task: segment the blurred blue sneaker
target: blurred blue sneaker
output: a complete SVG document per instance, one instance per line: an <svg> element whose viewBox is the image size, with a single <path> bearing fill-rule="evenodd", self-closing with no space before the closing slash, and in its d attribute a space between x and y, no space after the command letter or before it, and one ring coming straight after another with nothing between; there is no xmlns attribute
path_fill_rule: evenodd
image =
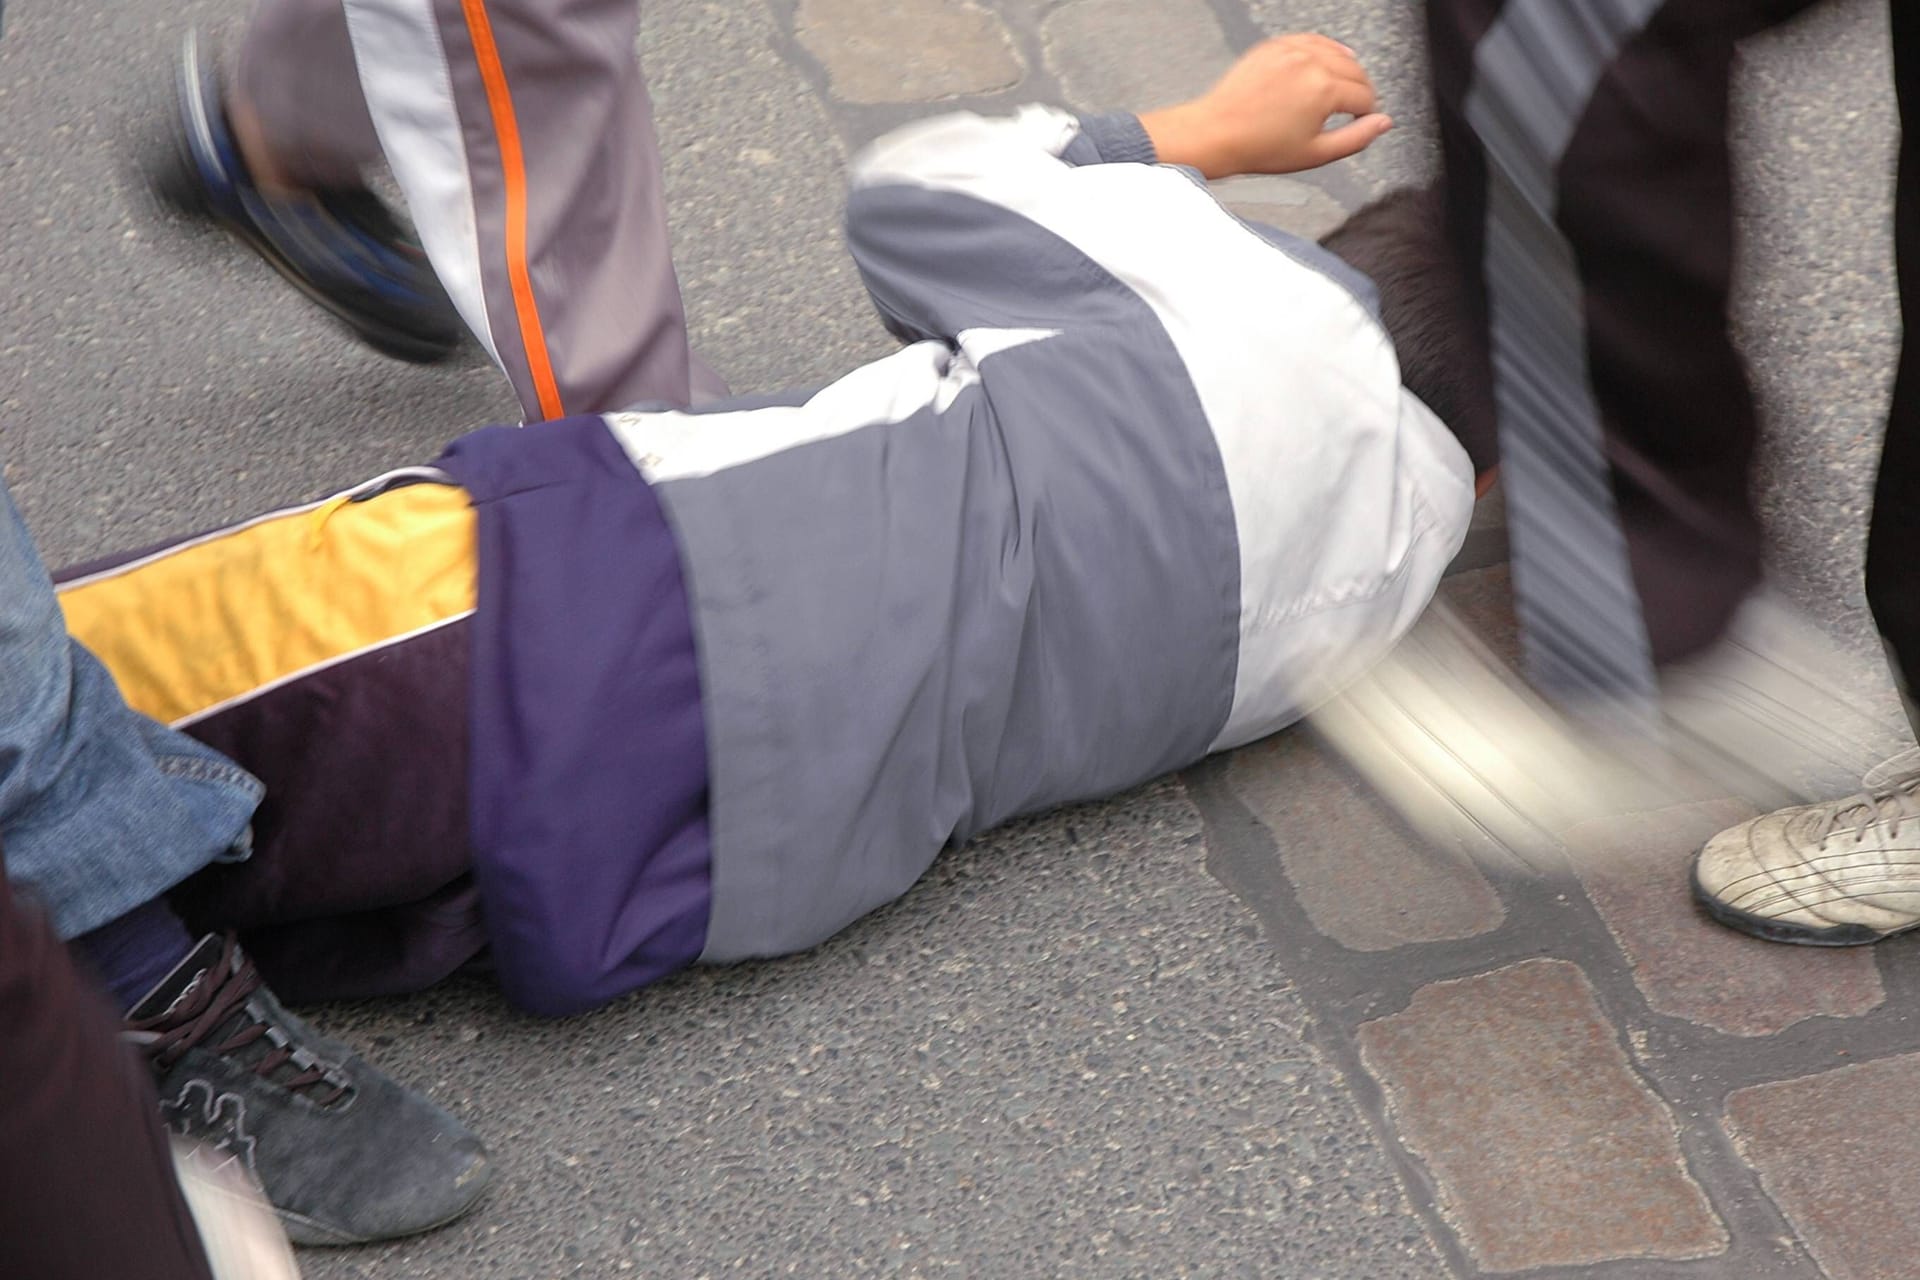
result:
<svg viewBox="0 0 1920 1280"><path fill-rule="evenodd" d="M253 182L229 128L221 88L196 32L190 31L183 43L178 71L174 128L175 152L152 176L160 197L192 216L209 218L236 234L288 280L375 349L405 361L428 362L444 357L457 346L465 329L420 246L379 197L366 188L320 190L294 197L268 196Z"/></svg>

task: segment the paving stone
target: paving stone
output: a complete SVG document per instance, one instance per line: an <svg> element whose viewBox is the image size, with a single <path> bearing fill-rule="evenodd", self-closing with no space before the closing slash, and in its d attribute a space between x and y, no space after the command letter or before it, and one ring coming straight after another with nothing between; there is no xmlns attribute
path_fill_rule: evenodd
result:
<svg viewBox="0 0 1920 1280"><path fill-rule="evenodd" d="M1920 1110L1913 1103L1920 1090L1920 1055L1911 1054L1736 1091L1727 1100L1726 1117L1736 1142L1793 1228L1832 1280L1906 1280L1914 1275L1920 1250L1920 1220L1910 1210L1916 1183L1920 1183Z"/></svg>
<svg viewBox="0 0 1920 1280"><path fill-rule="evenodd" d="M1636 1075L1581 969L1563 960L1533 960L1471 978L1428 985L1399 1013L1362 1025L1357 1034L1364 1064L1382 1082L1402 1142L1431 1170L1440 1208L1480 1266L1499 1271L1633 1259L1689 1259L1722 1252L1728 1234L1684 1165L1671 1114Z"/></svg>
<svg viewBox="0 0 1920 1280"><path fill-rule="evenodd" d="M1353 951L1382 951L1413 943L1470 937L1496 928L1506 916L1501 899L1475 865L1455 850L1417 842L1368 792L1335 766L1324 748L1304 732L1289 732L1237 752L1228 766L1228 784L1273 837L1285 872L1314 927Z"/></svg>
<svg viewBox="0 0 1920 1280"><path fill-rule="evenodd" d="M797 16L797 39L828 71L833 96L850 103L911 103L999 91L1019 83L1025 68L1002 21L991 12L965 0L894 0L877 5L868 0L800 0Z"/></svg>
<svg viewBox="0 0 1920 1280"><path fill-rule="evenodd" d="M822 385L897 345L882 332L843 242L844 156L836 129L798 57L781 57L773 17L759 4L716 5L703 0L648 0L642 7L642 47L659 129L673 238L673 262L682 287L693 344L740 393ZM800 334L806 341L769 341L768 334Z"/></svg>
<svg viewBox="0 0 1920 1280"><path fill-rule="evenodd" d="M1211 184L1216 197L1240 217L1311 239L1317 239L1340 225L1346 219L1348 211L1333 196L1306 182L1281 176L1255 176L1229 179Z"/></svg>
<svg viewBox="0 0 1920 1280"><path fill-rule="evenodd" d="M1693 905L1687 878L1693 852L1713 834L1754 815L1740 800L1718 800L1595 820L1571 829L1565 838L1576 871L1632 966L1634 977L1652 1009L1738 1036L1769 1035L1812 1016L1858 1016L1880 1005L1886 997L1871 948L1797 948L1757 940L1712 922Z"/></svg>
<svg viewBox="0 0 1920 1280"><path fill-rule="evenodd" d="M1234 56L1206 0L1074 0L1049 14L1040 28L1047 62L1073 105L1085 109L1148 109L1182 101L1208 89L1232 61Z"/></svg>

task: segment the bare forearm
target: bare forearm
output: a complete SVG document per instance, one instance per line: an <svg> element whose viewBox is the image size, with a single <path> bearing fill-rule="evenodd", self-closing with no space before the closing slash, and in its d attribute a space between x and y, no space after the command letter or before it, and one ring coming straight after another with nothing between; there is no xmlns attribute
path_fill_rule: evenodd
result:
<svg viewBox="0 0 1920 1280"><path fill-rule="evenodd" d="M1203 111L1195 101L1142 114L1139 119L1154 146L1160 163L1193 168L1210 180L1233 176L1215 144L1214 130L1210 130Z"/></svg>

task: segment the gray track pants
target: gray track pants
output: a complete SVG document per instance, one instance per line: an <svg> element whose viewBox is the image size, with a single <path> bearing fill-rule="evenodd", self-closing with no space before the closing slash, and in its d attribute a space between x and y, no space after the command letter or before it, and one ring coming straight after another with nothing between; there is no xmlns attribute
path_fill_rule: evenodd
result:
<svg viewBox="0 0 1920 1280"><path fill-rule="evenodd" d="M259 0L235 67L233 88L253 109L289 178L318 186L348 184L385 153L435 269L466 322L510 378L529 422L654 401L681 404L723 392L717 378L690 355L681 300L670 257L657 140L636 50L638 0Z"/></svg>

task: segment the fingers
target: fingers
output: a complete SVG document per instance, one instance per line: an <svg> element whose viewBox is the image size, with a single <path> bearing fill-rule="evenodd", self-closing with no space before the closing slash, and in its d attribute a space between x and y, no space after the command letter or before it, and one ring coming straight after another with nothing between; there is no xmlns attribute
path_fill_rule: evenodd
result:
<svg viewBox="0 0 1920 1280"><path fill-rule="evenodd" d="M1297 85L1302 80L1317 83L1320 99L1328 116L1345 114L1360 117L1378 111L1378 97L1370 77L1351 48L1324 35L1303 33L1275 38L1267 43L1274 59L1273 70Z"/></svg>
<svg viewBox="0 0 1920 1280"><path fill-rule="evenodd" d="M1370 77L1358 61L1350 57L1337 60L1329 59L1321 68L1334 84L1355 86L1371 96L1376 92Z"/></svg>
<svg viewBox="0 0 1920 1280"><path fill-rule="evenodd" d="M1375 113L1364 115L1346 124L1322 133L1308 148L1312 166L1317 167L1350 157L1364 150L1390 130L1393 122L1389 116Z"/></svg>
<svg viewBox="0 0 1920 1280"><path fill-rule="evenodd" d="M1348 46L1327 36L1315 33L1300 33L1293 35L1276 38L1303 50L1314 50L1334 58L1342 58L1357 63L1357 54Z"/></svg>
<svg viewBox="0 0 1920 1280"><path fill-rule="evenodd" d="M1317 70L1327 77L1334 96L1335 107L1330 114L1345 113L1357 116L1369 114L1377 109L1377 95L1370 77L1351 49L1323 37L1315 37L1314 63Z"/></svg>
<svg viewBox="0 0 1920 1280"><path fill-rule="evenodd" d="M1331 80L1325 88L1323 99L1327 117L1344 114L1359 117L1371 115L1378 110L1378 98L1370 82L1345 80Z"/></svg>
<svg viewBox="0 0 1920 1280"><path fill-rule="evenodd" d="M1229 157L1231 171L1282 173L1326 164L1362 151L1387 131L1391 123L1380 111L1380 100L1370 77L1351 48L1322 35L1301 34L1267 40L1245 54L1198 104L1219 133L1218 152Z"/></svg>

